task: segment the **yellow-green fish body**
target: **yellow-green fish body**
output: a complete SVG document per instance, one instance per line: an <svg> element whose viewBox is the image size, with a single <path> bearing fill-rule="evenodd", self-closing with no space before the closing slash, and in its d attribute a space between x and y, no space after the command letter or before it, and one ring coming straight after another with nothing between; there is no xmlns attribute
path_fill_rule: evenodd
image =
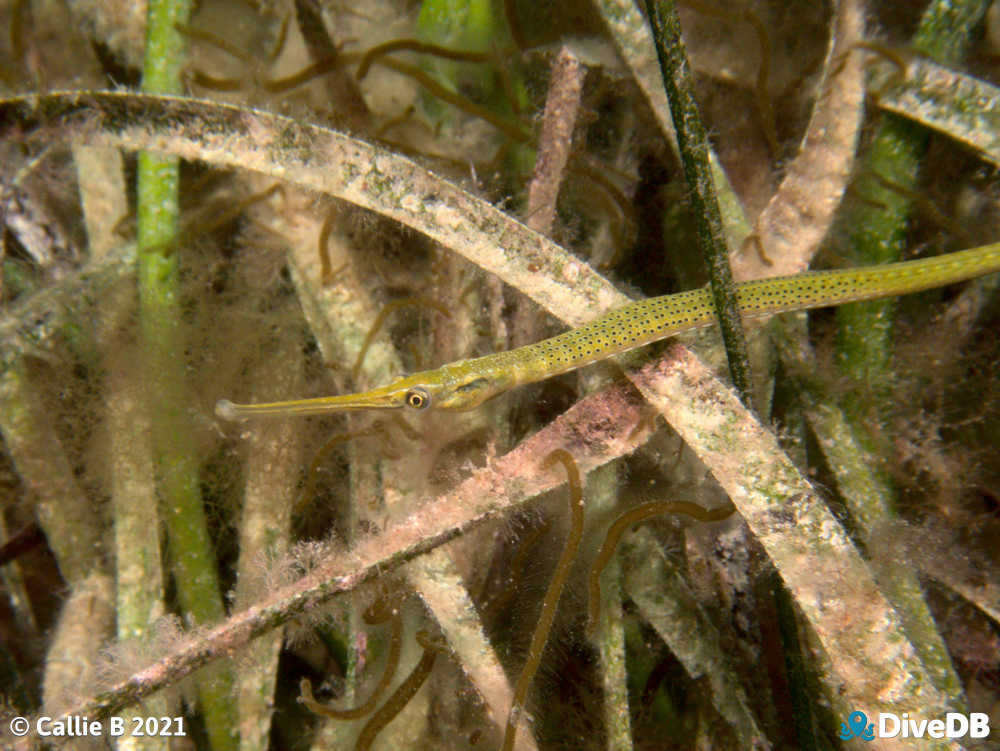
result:
<svg viewBox="0 0 1000 751"><path fill-rule="evenodd" d="M468 410L513 387L542 380L668 337L716 322L710 291L702 288L633 302L577 328L530 345L477 358L453 362L436 369L417 373L363 393L254 405L237 405L224 399L215 406L217 415L226 419L317 414L349 410L398 408ZM756 280L737 285L738 304L744 317L758 317L912 293L1000 271L1000 243L929 258L864 268L810 272L797 275Z"/></svg>

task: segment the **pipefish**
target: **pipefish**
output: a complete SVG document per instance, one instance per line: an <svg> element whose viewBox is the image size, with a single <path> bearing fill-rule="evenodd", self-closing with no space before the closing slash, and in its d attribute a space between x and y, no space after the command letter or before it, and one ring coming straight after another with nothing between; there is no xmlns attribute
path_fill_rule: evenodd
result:
<svg viewBox="0 0 1000 751"><path fill-rule="evenodd" d="M636 301L616 309L580 327L530 345L477 358L461 360L398 379L389 384L361 393L257 404L237 404L221 399L214 408L218 417L229 420L321 414L370 409L468 410L516 386L543 380L683 332L711 325L716 319L709 289L698 289ZM737 301L744 318L763 317L778 313L805 310L913 293L1000 271L1000 242L967 250L927 258L868 267L808 272L796 275L755 280L737 285Z"/></svg>

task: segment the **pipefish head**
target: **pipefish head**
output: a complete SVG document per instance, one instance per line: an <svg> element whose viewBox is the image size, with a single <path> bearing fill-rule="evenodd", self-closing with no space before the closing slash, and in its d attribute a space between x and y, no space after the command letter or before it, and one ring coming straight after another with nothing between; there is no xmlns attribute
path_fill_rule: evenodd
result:
<svg viewBox="0 0 1000 751"><path fill-rule="evenodd" d="M387 385L361 393L259 404L235 404L227 400L217 402L215 410L217 416L228 421L262 417L283 417L326 414L347 411L401 409L420 411L431 409L458 411L471 409L515 385L513 378L503 374L485 374L475 367L473 359L449 364L435 370L421 372L400 378Z"/></svg>

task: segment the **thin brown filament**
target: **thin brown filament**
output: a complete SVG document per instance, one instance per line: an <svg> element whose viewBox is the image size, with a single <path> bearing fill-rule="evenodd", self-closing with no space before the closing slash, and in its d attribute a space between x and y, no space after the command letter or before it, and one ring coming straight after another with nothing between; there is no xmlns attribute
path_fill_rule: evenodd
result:
<svg viewBox="0 0 1000 751"><path fill-rule="evenodd" d="M775 115L773 106L769 92L769 84L771 61L771 43L765 27L758 15L749 8L744 8L742 16L753 27L758 39L760 59L755 86L764 134L770 148L772 156L777 156L779 148Z"/></svg>
<svg viewBox="0 0 1000 751"><path fill-rule="evenodd" d="M975 240L961 225L953 221L938 207L936 203L921 192L912 189L873 170L867 170L858 177L868 176L884 187L900 195L915 204L923 215L970 246L975 245Z"/></svg>
<svg viewBox="0 0 1000 751"><path fill-rule="evenodd" d="M427 363L424 353L415 341L410 343L409 350L412 361L414 364L414 369L418 371L426 369Z"/></svg>
<svg viewBox="0 0 1000 751"><path fill-rule="evenodd" d="M771 62L771 44L766 28L758 15L749 8L744 8L740 13L735 13L703 3L698 0L679 0L680 4L690 8L700 14L734 23L745 21L753 28L758 40L760 58L755 85L755 92L758 102L764 134L773 155L777 154L778 146L775 117L768 90Z"/></svg>
<svg viewBox="0 0 1000 751"><path fill-rule="evenodd" d="M567 168L572 172L583 176L597 186L602 198L606 200L607 205L613 207L612 211L617 210L617 217L622 229L616 233L615 244L615 250L611 258L601 264L601 268L612 268L618 264L629 238L636 236L638 225L638 218L632 203L620 188L606 176L604 166L598 167L582 159L574 159Z"/></svg>
<svg viewBox="0 0 1000 751"><path fill-rule="evenodd" d="M11 8L11 14L9 30L9 36L12 53L12 58L16 61L20 62L24 56L24 37L25 15L27 0L15 0Z"/></svg>
<svg viewBox="0 0 1000 751"><path fill-rule="evenodd" d="M753 245L760 260L767 266L774 266L773 260L767 254L759 234L754 231L744 239L740 249L740 253L745 253L749 245Z"/></svg>
<svg viewBox="0 0 1000 751"><path fill-rule="evenodd" d="M863 50L874 54L892 65L895 69L895 73L889 77L883 86L877 90L870 91L871 95L877 99L881 95L882 91L900 84L906 79L908 72L908 63L906 57L909 53L895 49L872 40L861 40L853 43L842 55L842 59L836 68L836 72L840 71L846 63L848 55L857 50Z"/></svg>
<svg viewBox="0 0 1000 751"><path fill-rule="evenodd" d="M426 298L416 297L409 297L393 301L385 305L376 318L375 322L369 330L363 342L352 370L352 376L356 381L360 373L363 362L372 343L388 317L397 310L402 307L415 305L434 309L446 317L450 318L450 312L443 304Z"/></svg>
<svg viewBox="0 0 1000 751"><path fill-rule="evenodd" d="M600 576L614 554L622 536L630 527L652 517L669 513L685 514L703 522L710 522L722 520L734 513L735 508L732 504L714 509L707 509L695 503L686 501L667 501L642 504L619 516L611 526L589 572L588 581L588 621L586 629L588 636L593 635L597 625L600 606Z"/></svg>
<svg viewBox="0 0 1000 751"><path fill-rule="evenodd" d="M846 193L864 205L883 211L890 211L889 205L882 201L865 195L853 181L847 186Z"/></svg>
<svg viewBox="0 0 1000 751"><path fill-rule="evenodd" d="M408 439L412 441L424 441L424 436L412 426L398 413L394 412L390 418L392 422L404 435Z"/></svg>
<svg viewBox="0 0 1000 751"><path fill-rule="evenodd" d="M656 430L656 421L660 413L653 410L649 410L644 412L630 432L626 440L631 443L642 431L647 431L651 434Z"/></svg>
<svg viewBox="0 0 1000 751"><path fill-rule="evenodd" d="M399 458L391 450L391 444L385 424L381 421L377 421L365 429L343 433L335 434L324 443L317 451L308 469L306 483L294 505L293 509L296 514L301 513L313 499L318 482L320 465L336 447L349 441L361 438L375 436L383 442L382 452L389 458Z"/></svg>
<svg viewBox="0 0 1000 751"><path fill-rule="evenodd" d="M338 434L334 435L323 444L314 456L308 470L306 483L294 505L293 509L296 514L301 513L312 500L318 481L319 466L337 446L350 440L372 434L371 427L364 430Z"/></svg>
<svg viewBox="0 0 1000 751"><path fill-rule="evenodd" d="M499 145L492 159L487 164L485 170L481 170L485 175L492 171L499 171L504 162L507 158L512 149L512 143L508 140L504 140Z"/></svg>
<svg viewBox="0 0 1000 751"><path fill-rule="evenodd" d="M318 241L318 251L321 271L320 273L321 285L327 286L333 282L333 272L329 252L328 242L336 219L339 215L339 211L335 207L331 206L326 213L320 231Z"/></svg>
<svg viewBox="0 0 1000 751"><path fill-rule="evenodd" d="M350 262L345 262L329 272L329 280L324 284L333 284L350 266Z"/></svg>
<svg viewBox="0 0 1000 751"><path fill-rule="evenodd" d="M426 54L445 59L474 63L486 63L491 62L493 58L490 54L481 52L458 50L410 38L399 38L373 47L364 53L356 73L357 80L363 80L376 60L384 55L399 51L409 51Z"/></svg>
<svg viewBox="0 0 1000 751"><path fill-rule="evenodd" d="M482 621L490 622L512 600L518 590L518 582L528 562L529 554L535 551L535 546L542 537L551 527L551 521L544 521L533 530L519 543L518 550L510 564L506 569L506 580L500 593L487 603L482 612Z"/></svg>
<svg viewBox="0 0 1000 751"><path fill-rule="evenodd" d="M134 233L135 229L134 225L135 215L133 211L129 210L126 214L116 221L112 229L112 234L121 239L126 239Z"/></svg>
<svg viewBox="0 0 1000 751"><path fill-rule="evenodd" d="M226 39L211 32L181 23L175 23L174 28L184 36L206 43L241 61L249 67L254 66L254 58L244 50L233 44Z"/></svg>
<svg viewBox="0 0 1000 751"><path fill-rule="evenodd" d="M379 141L381 145L405 156L433 160L457 170L468 170L469 166L469 162L456 159L441 154L422 151L404 142L382 137ZM479 167L477 162L476 168L478 171ZM394 118L395 121L400 118Z"/></svg>
<svg viewBox="0 0 1000 751"><path fill-rule="evenodd" d="M380 144L401 154L407 156L436 161L459 171L468 171L471 163L467 160L455 159L443 154L421 151L403 142L381 137ZM493 157L489 161L473 162L474 168L478 174L488 174L498 170L510 148L510 140L503 140L499 145ZM380 132L384 132L383 128Z"/></svg>
<svg viewBox="0 0 1000 751"><path fill-rule="evenodd" d="M188 219L187 215L194 204L201 205L206 202L202 198L217 189L225 178L223 174L214 170L207 170L189 182L185 182L182 192L182 223L181 232L185 231L195 223L196 219ZM127 239L135 233L135 225L136 216L134 210L130 209L127 213L116 222L111 231L121 239Z"/></svg>
<svg viewBox="0 0 1000 751"><path fill-rule="evenodd" d="M627 232L623 218L610 195L605 191L598 189L594 194L610 217L609 228L611 236L611 252L604 258L599 260L592 256L591 263L601 270L610 270L618 266L622 259L628 245Z"/></svg>
<svg viewBox="0 0 1000 751"><path fill-rule="evenodd" d="M244 88L246 81L243 77L223 77L213 76L197 68L189 68L183 73L186 81L200 88L212 91L225 93L238 91Z"/></svg>
<svg viewBox="0 0 1000 751"><path fill-rule="evenodd" d="M362 730L355 745L355 751L368 751L377 736L402 710L416 694L432 671L438 654L445 648L443 641L431 639L422 631L417 634L417 641L424 647L424 651L416 666L385 703L371 717Z"/></svg>
<svg viewBox="0 0 1000 751"><path fill-rule="evenodd" d="M557 449L549 454L541 465L545 470L557 462L561 462L566 471L570 494L569 500L571 520L570 531L544 599L536 628L533 634L526 663L515 685L511 708L506 725L501 751L512 751L528 690L540 664L563 589L567 580L583 536L584 511L581 479L578 467L571 454L563 449Z"/></svg>
<svg viewBox="0 0 1000 751"><path fill-rule="evenodd" d="M376 130L375 137L378 140L382 140L387 132L399 125L409 120L412 116L415 110L414 106L410 105L400 114L383 122Z"/></svg>
<svg viewBox="0 0 1000 751"><path fill-rule="evenodd" d="M169 242L155 248L165 256L169 256L179 247L199 237L223 227L237 218L241 213L254 204L264 200L279 192L283 193L285 187L280 183L276 183L266 189L243 198L220 212L210 208L192 219L185 221L177 235ZM135 218L132 212L118 221L113 229L114 233L124 237L127 229L133 230L128 224ZM201 218L210 217L202 223Z"/></svg>
<svg viewBox="0 0 1000 751"><path fill-rule="evenodd" d="M458 299L458 301L464 305L467 297L478 290L479 286L479 280L473 279L466 284L460 292Z"/></svg>
<svg viewBox="0 0 1000 751"><path fill-rule="evenodd" d="M365 52L355 76L359 81L366 77L372 65L386 55L398 51L411 51L451 60L468 62L476 64L493 63L497 66L502 86L506 97L513 113L519 116L520 110L508 67L505 63L505 57L501 54L460 50L424 42L416 39L402 38L378 45ZM386 63L386 66L392 68L391 64ZM456 106L463 106L451 101ZM426 86L425 81L419 82Z"/></svg>
<svg viewBox="0 0 1000 751"><path fill-rule="evenodd" d="M532 139L531 134L519 124L507 119L480 105L448 89L418 67L387 56L376 61L380 65L388 68L413 79L435 97L450 104L472 116L477 117L487 122L512 140L519 143L529 143Z"/></svg>
<svg viewBox="0 0 1000 751"><path fill-rule="evenodd" d="M284 93L305 84L311 80L331 73L353 61L356 56L336 54L324 57L307 66L298 72L280 79L260 79L259 84L264 91L274 94Z"/></svg>
<svg viewBox="0 0 1000 751"><path fill-rule="evenodd" d="M396 450L392 440L389 421L383 419L379 419L372 422L371 429L374 435L380 442L380 446L384 457L391 460L398 460L402 455Z"/></svg>
<svg viewBox="0 0 1000 751"><path fill-rule="evenodd" d="M268 93L281 93L304 83L313 77L326 74L344 62L339 56L322 60L304 69L298 73L283 79L269 79L257 74L255 59L248 53L225 39L210 32L182 24L174 24L178 31L187 36L212 45L243 62L247 67L255 71L252 75L254 83ZM192 83L211 90L226 92L239 90L246 84L246 77L216 77L194 68L187 74ZM281 21L273 48L268 52L265 59L267 65L274 64L286 45L290 14L286 14Z"/></svg>
<svg viewBox="0 0 1000 751"><path fill-rule="evenodd" d="M527 49L527 43L520 20L516 5L516 0L504 0L504 11L507 24L511 37L520 51Z"/></svg>
<svg viewBox="0 0 1000 751"><path fill-rule="evenodd" d="M443 636L431 636L428 631L421 629L416 634L416 642L426 650L431 650L440 653L448 650L448 644Z"/></svg>
<svg viewBox="0 0 1000 751"><path fill-rule="evenodd" d="M514 78L511 72L511 58L505 55L500 55L494 54L498 77L508 103L514 116L520 118L522 114L522 109L515 89Z"/></svg>
<svg viewBox="0 0 1000 751"><path fill-rule="evenodd" d="M387 597L377 601L365 611L364 620L368 625L378 625L391 619L391 633L385 667L377 685L366 701L356 707L348 709L338 709L329 705L319 703L312 693L310 681L304 677L300 682L300 695L297 701L316 714L336 719L347 720L363 717L373 710L390 684L397 670L401 652L403 629L403 621L399 610L391 607Z"/></svg>
<svg viewBox="0 0 1000 751"><path fill-rule="evenodd" d="M249 207L267 199L279 192L284 194L284 186L280 183L276 183L266 189L242 198L230 207L218 213L213 212L209 221L203 224L192 223L182 234L182 240L198 235L209 233L226 225L235 219Z"/></svg>
<svg viewBox="0 0 1000 751"><path fill-rule="evenodd" d="M266 61L268 65L273 64L281 54L286 44L291 12L285 14L282 18L276 38L274 46L267 56Z"/></svg>

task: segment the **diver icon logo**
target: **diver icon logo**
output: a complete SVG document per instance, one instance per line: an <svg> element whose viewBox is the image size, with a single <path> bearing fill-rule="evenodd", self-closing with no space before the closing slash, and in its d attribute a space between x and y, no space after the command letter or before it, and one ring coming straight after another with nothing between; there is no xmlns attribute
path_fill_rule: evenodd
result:
<svg viewBox="0 0 1000 751"><path fill-rule="evenodd" d="M860 711L855 711L850 714L846 723L841 723L841 728L838 736L843 740L848 740L856 737L868 741L874 740L875 734L875 724L868 724L868 719L865 713Z"/></svg>
<svg viewBox="0 0 1000 751"><path fill-rule="evenodd" d="M952 739L965 737L974 738L985 738L990 735L989 715L982 713L973 713L967 714L948 712L943 719L934 719L930 720L910 717L909 713L904 713L900 716L893 713L878 713L876 731L876 723L869 724L867 715L861 711L854 711L848 717L847 722L841 723L839 736L843 741L855 738L866 741L872 741L875 737L884 738L913 738Z"/></svg>

